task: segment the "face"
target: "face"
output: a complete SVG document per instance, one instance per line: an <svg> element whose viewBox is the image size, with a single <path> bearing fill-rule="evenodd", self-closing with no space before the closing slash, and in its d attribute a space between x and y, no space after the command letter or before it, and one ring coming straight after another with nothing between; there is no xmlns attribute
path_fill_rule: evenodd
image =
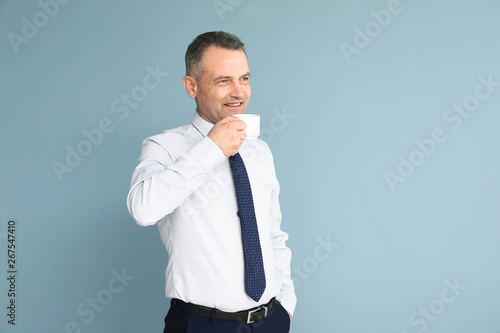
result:
<svg viewBox="0 0 500 333"><path fill-rule="evenodd" d="M204 52L204 66L200 81L197 81L189 77L183 79L191 81L186 84L191 85L191 89L184 83L189 95L195 99L197 104L197 110L201 117L214 124L228 116L244 113L251 95L251 89L249 81L250 73L247 58L245 54L242 50L228 50L212 46Z"/></svg>

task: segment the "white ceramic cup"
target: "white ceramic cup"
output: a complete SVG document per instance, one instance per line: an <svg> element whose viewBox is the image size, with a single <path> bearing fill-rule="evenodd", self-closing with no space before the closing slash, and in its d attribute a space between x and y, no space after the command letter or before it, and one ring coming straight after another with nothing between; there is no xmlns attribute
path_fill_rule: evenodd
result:
<svg viewBox="0 0 500 333"><path fill-rule="evenodd" d="M246 140L252 140L257 138L260 134L260 115L254 114L237 114L232 117L236 117L243 121L244 121L247 126L245 130L245 131L247 135L245 139Z"/></svg>

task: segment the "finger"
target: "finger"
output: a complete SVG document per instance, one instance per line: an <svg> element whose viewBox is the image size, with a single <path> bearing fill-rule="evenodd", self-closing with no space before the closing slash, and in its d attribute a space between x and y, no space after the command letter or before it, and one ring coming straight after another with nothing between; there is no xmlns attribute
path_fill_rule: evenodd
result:
<svg viewBox="0 0 500 333"><path fill-rule="evenodd" d="M243 132L238 132L234 137L232 141L234 145L239 147L243 142L243 141L246 137L246 133L242 131Z"/></svg>
<svg viewBox="0 0 500 333"><path fill-rule="evenodd" d="M236 121L231 123L232 128L240 132L245 130L247 126L245 122L236 118L235 117Z"/></svg>
<svg viewBox="0 0 500 333"><path fill-rule="evenodd" d="M238 118L239 117L228 116L220 121L218 124L220 124L231 123L232 127L233 125L235 126L234 129L241 131L245 130L247 126L245 122Z"/></svg>
<svg viewBox="0 0 500 333"><path fill-rule="evenodd" d="M246 123L244 121L240 120L239 121L237 129L241 131L244 131L247 127Z"/></svg>

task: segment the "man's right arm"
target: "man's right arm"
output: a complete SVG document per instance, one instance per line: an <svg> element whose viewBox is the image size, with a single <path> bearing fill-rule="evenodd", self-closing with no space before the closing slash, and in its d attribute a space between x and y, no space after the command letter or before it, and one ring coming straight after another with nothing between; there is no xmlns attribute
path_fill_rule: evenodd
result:
<svg viewBox="0 0 500 333"><path fill-rule="evenodd" d="M137 223L142 226L152 225L176 209L190 195L206 181L208 175L215 165L224 161L226 157L233 155L237 153L246 135L244 131L246 127L245 123L237 118L227 117L213 126L207 136L189 150L176 158L171 156L162 144L153 137L145 140L143 144L139 164L134 171L131 183L131 189L128 195L127 204L130 213Z"/></svg>
<svg viewBox="0 0 500 333"><path fill-rule="evenodd" d="M130 213L136 222L142 226L152 225L175 209L190 195L207 180L208 174L216 164L223 162L225 157L219 147L210 138L206 137L188 151L178 157L174 160L160 143L152 138L146 139L143 144L139 163L132 176L131 187L127 200L127 205Z"/></svg>

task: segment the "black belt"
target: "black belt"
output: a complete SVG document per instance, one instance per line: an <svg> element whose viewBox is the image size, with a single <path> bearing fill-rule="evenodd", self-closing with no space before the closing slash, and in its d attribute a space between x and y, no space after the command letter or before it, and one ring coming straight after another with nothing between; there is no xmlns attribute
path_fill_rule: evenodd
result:
<svg viewBox="0 0 500 333"><path fill-rule="evenodd" d="M245 322L248 324L259 321L267 317L270 313L274 305L275 297L270 302L264 305L258 307L252 310L243 311L239 312L224 312L216 309L215 319L217 320L236 321ZM213 309L206 307L184 302L178 299L172 299L172 304L181 310L200 317L207 318L211 318Z"/></svg>

